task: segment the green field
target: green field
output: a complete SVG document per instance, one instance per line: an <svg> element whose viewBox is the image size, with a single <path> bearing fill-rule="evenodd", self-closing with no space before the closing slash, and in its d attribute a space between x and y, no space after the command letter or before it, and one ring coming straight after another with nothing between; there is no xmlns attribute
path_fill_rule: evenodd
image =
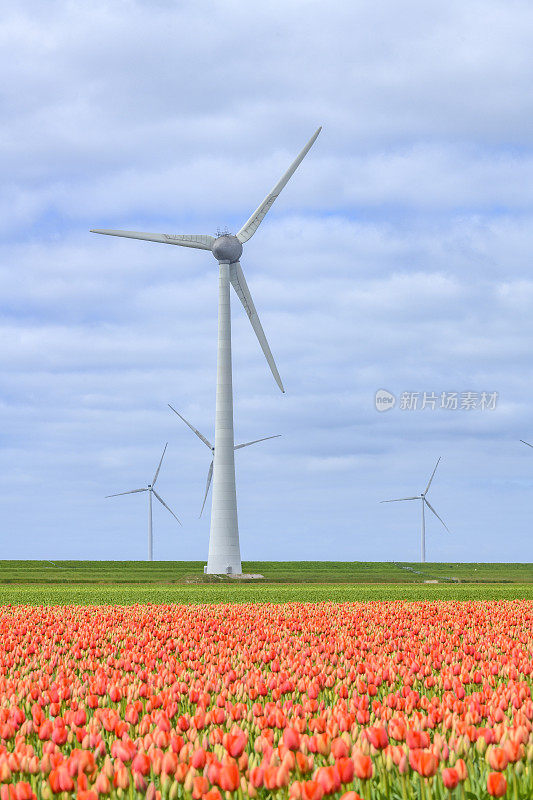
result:
<svg viewBox="0 0 533 800"><path fill-rule="evenodd" d="M422 584L429 579L446 583L533 584L533 564L474 564L430 563L423 565L417 563L357 562L243 562L243 572L264 575L264 579L254 585L292 584ZM153 585L184 586L207 582L215 584L230 582L233 587L240 581L203 575L204 562L160 562L56 561L55 565L44 561L0 561L0 585L26 584L127 585Z"/></svg>
<svg viewBox="0 0 533 800"><path fill-rule="evenodd" d="M71 603L94 604L252 602L292 602L410 600L533 599L533 566L529 564L427 564L422 567L416 563L393 564L384 562L244 562L243 568L246 572L265 575L264 579L251 582L203 574L203 562L112 562L58 561L54 563L40 561L2 561L0 565L0 604L65 604Z"/></svg>
<svg viewBox="0 0 533 800"><path fill-rule="evenodd" d="M189 586L177 585L165 586L153 584L123 585L84 585L34 584L0 585L0 604L64 605L69 604L93 605L108 604L119 605L172 603L189 604L218 603L231 603L338 602L396 601L475 600L533 600L533 584L462 584L458 585L442 584L437 585L403 584L302 584L294 585L270 584L246 585L236 584Z"/></svg>

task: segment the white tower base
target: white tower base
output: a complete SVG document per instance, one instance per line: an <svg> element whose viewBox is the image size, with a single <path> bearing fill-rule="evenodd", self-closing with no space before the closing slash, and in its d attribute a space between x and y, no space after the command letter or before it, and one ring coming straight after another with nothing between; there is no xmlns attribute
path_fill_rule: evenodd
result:
<svg viewBox="0 0 533 800"><path fill-rule="evenodd" d="M215 439L212 503L208 562L205 574L240 574L242 570L239 541L236 494L234 449L231 331L230 280L230 261L220 261L219 266L219 289L218 334Z"/></svg>

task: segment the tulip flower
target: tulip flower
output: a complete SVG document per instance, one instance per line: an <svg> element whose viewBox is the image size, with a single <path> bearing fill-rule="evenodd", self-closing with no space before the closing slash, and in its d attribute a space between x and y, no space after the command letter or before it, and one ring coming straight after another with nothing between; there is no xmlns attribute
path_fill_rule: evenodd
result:
<svg viewBox="0 0 533 800"><path fill-rule="evenodd" d="M354 770L356 777L362 780L369 780L373 774L373 765L370 757L361 753L357 753L353 756Z"/></svg>
<svg viewBox="0 0 533 800"><path fill-rule="evenodd" d="M453 768L444 768L441 773L444 787L451 791L456 788L459 782L459 776L457 770Z"/></svg>
<svg viewBox="0 0 533 800"><path fill-rule="evenodd" d="M488 751L488 762L492 769L496 771L501 771L505 770L509 761L507 753L504 748L498 748L494 747Z"/></svg>
<svg viewBox="0 0 533 800"><path fill-rule="evenodd" d="M492 772L488 774L487 783L487 792L492 797L500 797L504 796L507 790L507 782L504 776L499 772Z"/></svg>

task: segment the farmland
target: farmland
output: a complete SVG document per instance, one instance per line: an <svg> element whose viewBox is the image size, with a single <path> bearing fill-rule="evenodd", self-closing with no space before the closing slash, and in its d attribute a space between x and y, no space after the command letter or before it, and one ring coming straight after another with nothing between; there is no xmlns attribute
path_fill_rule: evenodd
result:
<svg viewBox="0 0 533 800"><path fill-rule="evenodd" d="M533 570L530 564L425 564L399 564L352 562L247 562L242 566L247 572L265 575L264 579L251 582L203 575L203 562L72 562L0 561L0 604L97 604L173 603L327 602L353 602L395 600L462 600L533 599Z"/></svg>
<svg viewBox="0 0 533 800"><path fill-rule="evenodd" d="M352 562L304 562L243 562L243 572L264 575L263 584L421 584L428 579L450 583L533 584L533 564L479 563L475 564L431 563ZM119 561L0 561L0 584L30 583L35 584L149 584L176 585L203 582L220 583L220 579L213 576L203 577L204 562L180 561Z"/></svg>
<svg viewBox="0 0 533 800"><path fill-rule="evenodd" d="M265 575L264 579L251 582L203 575L203 562L105 562L59 561L54 563L31 561L2 561L0 565L0 604L95 604L175 603L328 602L353 602L395 600L464 600L533 599L533 570L531 564L425 564L399 564L352 562L247 562L243 566L248 572Z"/></svg>
<svg viewBox="0 0 533 800"><path fill-rule="evenodd" d="M523 799L533 796L532 672L533 652L533 603L529 601L438 603L387 602L302 604L81 606L56 607L6 606L0 609L0 797L4 800L68 800L131 799L165 800L324 800L408 800L457 800L506 796Z"/></svg>
<svg viewBox="0 0 533 800"><path fill-rule="evenodd" d="M234 603L349 602L385 601L492 600L533 600L533 584L438 585L378 584L353 584L245 585L236 583L218 585L158 585L154 584L120 585L55 584L37 585L30 584L0 585L0 604L65 605L132 605L138 603L163 604L169 603L190 604Z"/></svg>

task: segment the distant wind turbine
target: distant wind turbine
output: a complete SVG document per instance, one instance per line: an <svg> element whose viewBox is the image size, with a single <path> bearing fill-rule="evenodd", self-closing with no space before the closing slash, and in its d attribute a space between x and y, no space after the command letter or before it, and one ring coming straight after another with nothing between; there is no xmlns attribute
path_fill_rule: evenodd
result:
<svg viewBox="0 0 533 800"><path fill-rule="evenodd" d="M520 441L528 446L533 448L533 444L531 444L527 442L524 440L520 440Z"/></svg>
<svg viewBox="0 0 533 800"><path fill-rule="evenodd" d="M160 461L153 478L152 482L146 487L110 495L105 497L107 498L136 493L148 492L149 502L148 533L148 560L153 561L153 547L152 524L152 494L156 497L161 504L170 512L180 525L182 524L179 519L160 496L154 489L168 444L166 443Z"/></svg>
<svg viewBox="0 0 533 800"><path fill-rule="evenodd" d="M425 507L426 505L449 532L449 529L442 519L428 501L426 496L432 482L439 463L442 457L439 457L425 490L419 495L413 497L401 498L392 500L382 501L382 503L397 502L411 500L420 500L421 502L422 517L421 532L421 563L425 563L426 559L425 546Z"/></svg>
<svg viewBox="0 0 533 800"><path fill-rule="evenodd" d="M231 336L230 283L244 307L275 380L282 392L284 388L239 261L243 251L243 246L255 233L273 204L311 148L321 131L319 127L281 178L236 234L218 233L216 238L207 234L166 234L104 229L92 229L96 233L168 244L210 251L219 264L217 377L215 421L215 448L214 452L212 506L208 561L205 572L212 574L242 573L238 526L235 476Z"/></svg>
<svg viewBox="0 0 533 800"><path fill-rule="evenodd" d="M189 422L170 404L168 404L169 407L196 435L211 451L213 456L208 471L205 493L199 518L202 515L210 487L213 473L215 448L208 439ZM240 449L251 445L260 442L275 438L279 438L282 435L275 435L233 446L235 450Z"/></svg>

